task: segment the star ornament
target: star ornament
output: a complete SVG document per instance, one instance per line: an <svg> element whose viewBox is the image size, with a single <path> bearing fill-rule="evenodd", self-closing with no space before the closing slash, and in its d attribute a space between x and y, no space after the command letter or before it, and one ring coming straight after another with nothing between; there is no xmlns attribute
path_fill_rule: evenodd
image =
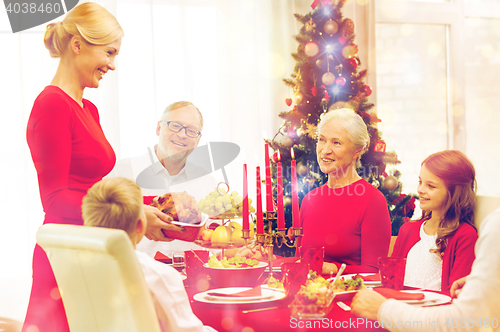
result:
<svg viewBox="0 0 500 332"><path fill-rule="evenodd" d="M307 32L312 31L313 33L315 32L316 24L312 18L307 22L305 24L305 28Z"/></svg>

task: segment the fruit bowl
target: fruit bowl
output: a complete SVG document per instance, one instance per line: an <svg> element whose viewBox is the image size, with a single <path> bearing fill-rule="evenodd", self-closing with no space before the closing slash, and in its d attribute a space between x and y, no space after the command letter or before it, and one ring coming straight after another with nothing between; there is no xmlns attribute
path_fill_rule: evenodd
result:
<svg viewBox="0 0 500 332"><path fill-rule="evenodd" d="M316 276L316 272L313 272L306 281L305 284L300 286L300 290L295 295L293 301L289 306L291 317L302 319L321 319L325 317L332 308L333 299L334 299L336 295L333 290L331 283L320 276Z"/></svg>
<svg viewBox="0 0 500 332"><path fill-rule="evenodd" d="M232 287L253 287L257 286L258 281L261 276L268 265L268 263L264 262L259 262L259 265L254 267L236 268L212 268L208 266L208 263L204 264L205 271L206 271L215 287L219 288Z"/></svg>

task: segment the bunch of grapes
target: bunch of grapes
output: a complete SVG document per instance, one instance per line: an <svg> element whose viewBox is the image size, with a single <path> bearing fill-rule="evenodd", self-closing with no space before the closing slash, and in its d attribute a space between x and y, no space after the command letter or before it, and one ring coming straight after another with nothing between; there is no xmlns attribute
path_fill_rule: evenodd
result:
<svg viewBox="0 0 500 332"><path fill-rule="evenodd" d="M243 197L239 195L237 191L233 191L229 195L224 188L219 188L219 192L216 187L215 190L211 192L203 199L198 202L198 206L199 210L213 218L225 218L242 217L242 205ZM253 200L249 199L249 210L251 214L256 210L250 205Z"/></svg>

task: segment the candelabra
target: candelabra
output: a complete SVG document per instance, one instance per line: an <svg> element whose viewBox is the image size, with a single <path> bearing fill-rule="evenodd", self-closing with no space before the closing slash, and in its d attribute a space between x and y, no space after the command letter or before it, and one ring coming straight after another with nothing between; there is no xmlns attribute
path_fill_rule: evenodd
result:
<svg viewBox="0 0 500 332"><path fill-rule="evenodd" d="M277 215L275 211L267 211L265 219L268 223L268 229L267 233L260 234L256 234L256 244L257 248L262 254L264 257L267 253L268 259L269 276L267 280L273 279L273 256L274 244L276 241L276 245L279 249L284 245L291 248L296 246L298 237L302 236L302 228L293 228L293 232L294 238L290 244L286 236L286 229L282 229L278 228L273 234L273 227L272 229L273 222L277 220ZM245 246L246 244L245 233L243 233L243 237L245 240Z"/></svg>

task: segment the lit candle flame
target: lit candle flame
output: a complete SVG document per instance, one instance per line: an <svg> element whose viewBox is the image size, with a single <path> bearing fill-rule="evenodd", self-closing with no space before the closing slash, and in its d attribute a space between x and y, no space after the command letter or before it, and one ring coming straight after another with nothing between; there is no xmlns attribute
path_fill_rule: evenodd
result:
<svg viewBox="0 0 500 332"><path fill-rule="evenodd" d="M291 158L294 159L295 159L294 154L294 150L292 146L291 151Z"/></svg>
<svg viewBox="0 0 500 332"><path fill-rule="evenodd" d="M277 157L279 163L281 160L280 154L280 150L278 148Z"/></svg>

